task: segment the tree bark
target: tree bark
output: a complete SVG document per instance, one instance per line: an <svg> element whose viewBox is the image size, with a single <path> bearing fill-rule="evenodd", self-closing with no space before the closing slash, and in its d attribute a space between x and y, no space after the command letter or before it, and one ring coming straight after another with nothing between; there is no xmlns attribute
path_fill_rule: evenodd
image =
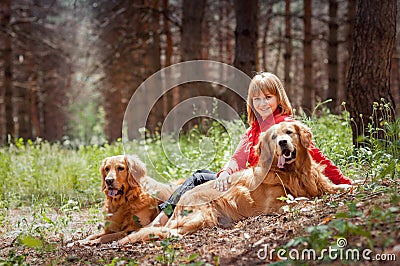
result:
<svg viewBox="0 0 400 266"><path fill-rule="evenodd" d="M182 61L195 60L203 59L202 54L202 47L203 25L204 13L206 2L205 0L191 1L193 0L183 0L183 12L181 34L181 48L182 52L181 57ZM192 83L179 86L179 104L184 101L197 95L206 95L212 91L208 84L198 82ZM178 116L183 117L187 112L194 113L194 110L187 110L184 108L178 108ZM181 127L184 126L185 131L193 127L196 122L194 121L190 121L185 125L176 125ZM183 69L184 72L187 71L192 71L189 69ZM184 76L189 76L188 73L183 73Z"/></svg>
<svg viewBox="0 0 400 266"><path fill-rule="evenodd" d="M289 99L293 99L294 97L294 91L292 90L291 81L291 64L292 50L291 29L291 0L285 0L285 42L284 63L284 73L285 71L284 78L285 88Z"/></svg>
<svg viewBox="0 0 400 266"><path fill-rule="evenodd" d="M329 26L328 49L328 85L327 98L332 100L327 105L332 113L338 113L338 92L339 88L338 83L339 74L338 69L338 25L337 18L338 4L337 0L329 0Z"/></svg>
<svg viewBox="0 0 400 266"><path fill-rule="evenodd" d="M258 22L257 14L258 0L253 0L245 1L235 0L235 14L236 18L235 41L236 46L235 49L235 53L234 66L242 71L251 77L256 69L257 45L256 45L258 36L257 32Z"/></svg>
<svg viewBox="0 0 400 266"><path fill-rule="evenodd" d="M243 1L235 0L235 15L236 19L235 38L235 51L234 66L242 71L250 77L254 76L256 70L256 66L258 30L258 19L257 14L258 0ZM245 108L245 101L235 99L227 103L239 113L243 112Z"/></svg>
<svg viewBox="0 0 400 266"><path fill-rule="evenodd" d="M273 3L269 3L266 20L262 38L262 45L261 50L262 48L262 63L263 61L262 67L262 71L269 71L268 66L267 58L268 54L268 36L270 28L271 20L272 14L271 16Z"/></svg>
<svg viewBox="0 0 400 266"><path fill-rule="evenodd" d="M3 49L2 53L3 57L3 66L4 70L3 75L3 87L4 115L5 119L4 132L1 137L1 143L6 143L8 135L13 136L14 134L13 109L12 102L13 92L12 94L13 86L13 68L12 51L11 30L10 26L11 12L11 0L7 0L0 2L0 17L1 28L4 30L2 34L3 44Z"/></svg>
<svg viewBox="0 0 400 266"><path fill-rule="evenodd" d="M395 108L393 99L390 88L390 79L391 61L396 33L396 22L397 0L391 0L383 1L379 0L364 0L358 2L356 18L354 27L353 44L346 90L348 103L347 108L350 113L352 121L351 125L353 134L353 143L357 145L359 136L372 136L379 139L384 139L384 132L376 129L382 128L382 122L394 119L394 115L389 108L381 108L382 99L386 103L391 105L391 108ZM368 130L368 124L371 124L373 131Z"/></svg>
<svg viewBox="0 0 400 266"><path fill-rule="evenodd" d="M146 78L148 78L161 69L161 57L160 34L159 30L160 28L160 16L159 7L160 3L159 0L153 0L149 2L149 6L150 14L149 29L151 33L149 43L147 47L147 51L145 55L148 59L147 71ZM149 115L147 120L146 127L151 132L159 131L158 125L163 122L164 118L162 110L163 108L163 99L159 99L156 103L152 103L152 108ZM159 96L163 95L163 88L156 85L149 90L148 93L151 98L155 98Z"/></svg>
<svg viewBox="0 0 400 266"><path fill-rule="evenodd" d="M346 19L345 34L345 44L344 42L345 48L345 56L343 64L344 64L342 71L342 84L343 90L339 92L338 97L342 103L346 98L345 94L346 94L345 90L347 82L347 76L350 64L350 56L352 52L353 42L353 36L354 27L356 12L357 5L357 1L352 0L348 0L347 3Z"/></svg>
<svg viewBox="0 0 400 266"><path fill-rule="evenodd" d="M302 109L306 114L310 115L315 104L315 93L313 85L312 62L313 62L312 55L312 26L311 22L312 14L312 0L304 0L304 16L303 20L304 24L304 30L303 53L303 59L304 79L303 92L302 105Z"/></svg>
<svg viewBox="0 0 400 266"><path fill-rule="evenodd" d="M202 33L202 24L204 16L205 0L191 1L193 0L183 0L183 10L181 39L182 51L182 61L185 61L197 59L202 59L201 49Z"/></svg>

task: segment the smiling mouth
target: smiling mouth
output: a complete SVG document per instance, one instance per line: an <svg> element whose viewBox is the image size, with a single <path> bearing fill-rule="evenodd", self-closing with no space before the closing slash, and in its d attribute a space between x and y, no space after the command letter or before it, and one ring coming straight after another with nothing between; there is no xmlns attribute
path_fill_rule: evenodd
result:
<svg viewBox="0 0 400 266"><path fill-rule="evenodd" d="M296 149L295 149L292 151L291 151L288 149L283 149L281 155L278 155L278 162L277 166L280 168L283 168L284 166L284 164L291 163L296 157Z"/></svg>
<svg viewBox="0 0 400 266"><path fill-rule="evenodd" d="M121 189L117 190L118 189L108 188L108 193L107 195L111 197L115 197L119 195L123 195L124 191L124 186L122 186Z"/></svg>

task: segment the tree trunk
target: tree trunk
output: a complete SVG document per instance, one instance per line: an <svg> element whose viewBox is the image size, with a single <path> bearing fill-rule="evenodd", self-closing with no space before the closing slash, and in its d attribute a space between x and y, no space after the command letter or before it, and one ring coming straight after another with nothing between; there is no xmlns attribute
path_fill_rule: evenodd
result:
<svg viewBox="0 0 400 266"><path fill-rule="evenodd" d="M12 0L5 0L0 3L1 28L4 30L2 34L3 44L3 65L4 73L3 82L4 108L4 115L5 119L4 132L1 137L1 143L6 143L8 135L14 136L13 108L12 106L13 74L12 47L11 37L10 33L11 5Z"/></svg>
<svg viewBox="0 0 400 266"><path fill-rule="evenodd" d="M229 23L231 17L232 11L233 8L230 0L225 1L227 2L225 8L225 16L228 20L228 22L226 24L227 30L226 30L224 39L226 40L225 45L226 54L225 55L226 59L225 63L229 64L233 64L234 59L233 58L233 48L234 44L233 42L231 37L230 39L230 34L233 30L231 26L231 23Z"/></svg>
<svg viewBox="0 0 400 266"><path fill-rule="evenodd" d="M235 14L236 18L235 41L236 46L235 49L235 53L234 66L242 71L251 77L256 69L257 45L257 29L258 23L257 12L258 0L253 0L245 1L235 0Z"/></svg>
<svg viewBox="0 0 400 266"><path fill-rule="evenodd" d="M364 0L358 2L356 18L354 27L353 46L350 62L350 67L347 79L347 85L346 90L348 103L347 108L350 114L352 121L351 125L353 134L353 143L357 145L359 136L372 136L380 139L384 139L384 131L375 129L382 128L383 121L394 120L394 115L389 108L380 108L379 104L383 101L391 105L391 108L395 108L390 89L390 75L391 61L396 33L396 16L397 4L396 0L389 0L385 1L377 0ZM373 131L368 130L368 124L371 124Z"/></svg>
<svg viewBox="0 0 400 266"><path fill-rule="evenodd" d="M108 142L114 141L121 137L123 117L124 112L125 108L122 104L122 96L120 88L112 88L113 84L110 84L110 88L104 90L103 95L104 99L103 100L105 112L105 118L106 122L105 129L105 133L107 137Z"/></svg>
<svg viewBox="0 0 400 266"><path fill-rule="evenodd" d="M67 123L66 111L65 107L67 103L67 91L69 87L69 83L68 80L71 75L71 72L68 68L67 63L63 64L62 58L56 59L56 66L52 65L48 65L47 73L45 74L43 86L44 90L43 94L43 122L44 120L43 136L46 140L53 141L61 140L65 136ZM56 58L57 54L52 56ZM62 75L57 74L62 72ZM49 68L53 67L53 69Z"/></svg>
<svg viewBox="0 0 400 266"><path fill-rule="evenodd" d="M183 0L183 11L181 37L182 61L195 60L203 59L202 54L202 42L204 13L206 1L202 0L195 1L189 0ZM205 95L209 89L211 92L211 88L206 84L198 82L194 83L179 85L179 104L184 101L197 95ZM194 113L195 110L188 110L185 108L178 108L178 117L183 117L188 113ZM193 127L196 122L192 121L187 123L184 128L185 131ZM183 75L188 77L191 70L189 69L183 69ZM185 125L175 125L181 127ZM188 73L184 72L188 70Z"/></svg>
<svg viewBox="0 0 400 266"><path fill-rule="evenodd" d="M242 71L250 77L253 76L256 69L257 45L256 45L258 37L258 19L257 14L258 0L243 1L235 0L235 15L236 19L235 38L235 51L234 66ZM229 105L239 113L243 113L245 106L245 102L236 100L229 103Z"/></svg>
<svg viewBox="0 0 400 266"><path fill-rule="evenodd" d="M285 71L284 78L285 88L289 99L293 99L295 95L294 91L292 90L291 81L291 64L292 50L291 29L291 0L285 0L285 42L284 63L284 73Z"/></svg>
<svg viewBox="0 0 400 266"><path fill-rule="evenodd" d="M192 60L197 59L202 59L201 54L202 28L202 24L204 16L205 0L199 0L195 1L189 0L183 0L183 6L182 29L181 43L182 47L182 61Z"/></svg>
<svg viewBox="0 0 400 266"><path fill-rule="evenodd" d="M338 76L339 78L338 71L338 25L337 18L338 4L337 0L329 0L329 26L328 49L328 87L327 98L333 100L327 104L328 107L332 113L337 113L338 109L338 88L339 90L338 81Z"/></svg>
<svg viewBox="0 0 400 266"><path fill-rule="evenodd" d="M36 80L36 76L35 76L30 79L30 91L29 89L30 97L30 106L29 104L30 113L33 129L33 134L32 132L33 137L37 137L42 135L42 134L39 115L37 95L38 94L37 89Z"/></svg>
<svg viewBox="0 0 400 266"><path fill-rule="evenodd" d="M348 0L347 3L346 21L345 34L345 54L343 70L342 77L343 77L342 82L343 91L339 91L338 97L340 100L342 102L346 100L345 91L347 80L346 78L347 76L350 64L350 56L352 52L353 42L353 36L355 17L356 15L357 1L352 0Z"/></svg>
<svg viewBox="0 0 400 266"><path fill-rule="evenodd" d="M169 25L169 5L168 0L164 0L162 1L163 13L163 30L165 35L166 41L165 56L165 60L164 67L171 65L172 60L173 45L171 31Z"/></svg>
<svg viewBox="0 0 400 266"><path fill-rule="evenodd" d="M33 139L32 124L32 118L30 112L30 108L31 96L30 92L32 80L35 75L34 66L35 61L33 56L28 51L35 51L35 43L31 42L24 45L18 45L18 42L23 43L24 41L24 37L30 33L34 32L35 27L31 21L20 25L16 29L16 38L15 38L17 45L14 46L14 53L19 56L15 63L16 67L14 73L14 100L15 130L15 136L25 139ZM32 17L34 16L30 10L26 12L26 17Z"/></svg>
<svg viewBox="0 0 400 266"><path fill-rule="evenodd" d="M173 44L172 40L172 36L169 24L169 2L168 0L164 0L162 1L163 19L163 31L165 35L166 42L164 67L168 67L172 64ZM171 89L168 93L164 94L163 101L163 117L166 117L171 109L173 108L173 92Z"/></svg>
<svg viewBox="0 0 400 266"><path fill-rule="evenodd" d="M307 115L311 114L312 110L315 105L315 93L313 85L312 64L312 27L311 23L312 13L312 0L304 0L304 30L303 53L303 59L304 79L303 92L302 105L302 109Z"/></svg>
<svg viewBox="0 0 400 266"><path fill-rule="evenodd" d="M268 56L268 35L270 27L272 14L272 8L273 4L271 3L269 3L266 20L262 38L262 45L261 50L262 48L262 63L263 61L262 67L262 71L269 71L268 66L267 58Z"/></svg>
<svg viewBox="0 0 400 266"><path fill-rule="evenodd" d="M394 49L394 53L392 59L391 83L391 90L396 107L395 111L396 115L400 113L400 70L399 66L400 54L399 47L395 45Z"/></svg>
<svg viewBox="0 0 400 266"><path fill-rule="evenodd" d="M160 23L159 0L152 0L151 5L149 9L151 14L149 24L149 29L152 34L151 35L145 56L148 57L148 62L146 78L148 78L155 73L161 69L161 57L160 34L159 30L160 28ZM152 132L159 131L158 125L163 122L164 119L162 110L163 108L163 100L161 99L154 103L150 103L152 106L146 125L146 128ZM163 94L163 88L156 85L148 91L150 98L156 98Z"/></svg>

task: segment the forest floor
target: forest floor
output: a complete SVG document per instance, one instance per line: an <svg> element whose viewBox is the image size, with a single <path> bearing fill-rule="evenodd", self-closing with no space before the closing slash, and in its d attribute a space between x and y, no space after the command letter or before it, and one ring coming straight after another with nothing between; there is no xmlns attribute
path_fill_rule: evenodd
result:
<svg viewBox="0 0 400 266"><path fill-rule="evenodd" d="M68 212L68 218L55 209L53 213L42 214L41 222L32 215L32 210L28 208L8 210L1 222L0 249L0 265L173 265L189 264L194 265L263 265L271 263L297 265L302 263L308 265L332 264L337 265L347 264L380 265L400 265L400 212L398 206L393 206L392 195L382 192L373 191L360 196L357 189L341 195L333 195L310 201L301 201L288 205L285 211L272 215L261 215L238 222L233 227L225 229L216 227L204 229L180 239L173 238L119 247L114 243L95 246L82 246L76 241L98 231L95 220L100 219L101 213L94 214L91 210L86 209ZM304 260L300 257L302 249L316 249L316 258L308 257ZM26 238L21 241L21 235L28 230L42 237L36 238ZM344 257L345 251L357 249L361 257ZM382 185L399 187L398 178L396 182ZM64 221L64 227L58 223L58 230L53 221ZM279 248L285 248L287 253L278 253ZM324 253L323 249L331 250L332 254ZM285 261L291 255L295 260ZM369 248L372 252L361 253ZM376 215L378 208L382 213ZM390 215L386 212L390 209Z"/></svg>

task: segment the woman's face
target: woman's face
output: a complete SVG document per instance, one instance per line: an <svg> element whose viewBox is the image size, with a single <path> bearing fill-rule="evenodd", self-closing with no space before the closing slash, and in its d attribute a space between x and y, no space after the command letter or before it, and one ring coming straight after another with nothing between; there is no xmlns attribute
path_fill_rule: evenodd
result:
<svg viewBox="0 0 400 266"><path fill-rule="evenodd" d="M264 95L263 93L259 93L259 94L252 97L253 105L256 112L261 116L262 120L264 120L276 110L278 106L278 99L276 95L270 94L268 93Z"/></svg>

